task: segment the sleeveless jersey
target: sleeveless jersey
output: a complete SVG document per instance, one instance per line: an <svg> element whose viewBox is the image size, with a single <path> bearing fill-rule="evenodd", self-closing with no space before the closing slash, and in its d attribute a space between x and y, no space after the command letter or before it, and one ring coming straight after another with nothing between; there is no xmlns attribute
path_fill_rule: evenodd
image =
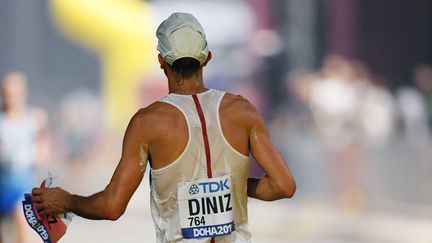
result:
<svg viewBox="0 0 432 243"><path fill-rule="evenodd" d="M182 112L188 125L188 142L180 156L170 164L165 167L156 170L152 169L150 173L151 193L151 209L158 242L250 242L250 234L248 230L247 203L247 181L249 173L249 158L235 150L228 142L222 132L219 116L219 109L221 101L225 93L221 91L211 89L203 93L191 95L170 94L159 101L172 105Z"/></svg>
<svg viewBox="0 0 432 243"><path fill-rule="evenodd" d="M0 114L0 169L11 171L19 171L29 169L32 165L34 161L36 152L35 146L37 135L36 118L31 110L26 110L24 115L20 119L14 120L8 120L2 112Z"/></svg>
<svg viewBox="0 0 432 243"><path fill-rule="evenodd" d="M0 198L0 214L8 214L12 213L16 206L18 201L22 199L24 193L30 191L33 183L32 176L34 172L32 167L36 156L36 146L37 132L36 119L34 113L29 108L20 119L14 120L10 120L6 118L4 113L0 111Z"/></svg>

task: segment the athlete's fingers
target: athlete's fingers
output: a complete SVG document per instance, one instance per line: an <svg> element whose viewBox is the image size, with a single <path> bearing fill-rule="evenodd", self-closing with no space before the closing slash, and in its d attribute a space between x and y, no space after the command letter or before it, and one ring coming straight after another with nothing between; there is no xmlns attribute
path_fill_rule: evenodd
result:
<svg viewBox="0 0 432 243"><path fill-rule="evenodd" d="M33 188L32 193L32 195L39 195L45 192L46 189L44 188Z"/></svg>
<svg viewBox="0 0 432 243"><path fill-rule="evenodd" d="M41 204L34 204L33 206L36 211L40 216L42 212L45 212L45 207Z"/></svg>
<svg viewBox="0 0 432 243"><path fill-rule="evenodd" d="M31 198L33 203L39 203L43 201L42 198L42 196L40 195L35 195L37 196L32 196Z"/></svg>
<svg viewBox="0 0 432 243"><path fill-rule="evenodd" d="M43 212L44 207L42 203L34 203L33 205L37 212L40 213L42 210Z"/></svg>
<svg viewBox="0 0 432 243"><path fill-rule="evenodd" d="M45 216L52 215L53 210L51 210L43 206L43 204L40 204L36 205L35 203L34 207L38 213L39 216Z"/></svg>

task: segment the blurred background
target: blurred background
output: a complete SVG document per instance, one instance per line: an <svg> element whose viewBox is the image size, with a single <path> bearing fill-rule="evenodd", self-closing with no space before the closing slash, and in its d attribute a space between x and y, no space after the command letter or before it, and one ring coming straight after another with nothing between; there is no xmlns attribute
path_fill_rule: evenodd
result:
<svg viewBox="0 0 432 243"><path fill-rule="evenodd" d="M87 195L103 189L108 182L120 156L121 139L128 121L139 107L143 107L167 94L167 84L157 62L155 30L160 22L176 11L190 12L200 20L206 32L213 59L205 70L205 82L210 87L238 93L249 99L265 117L274 142L284 155L299 187L293 199L269 203L250 200L249 211L253 242L338 243L352 242L391 243L432 243L432 0L390 0L372 1L350 0L156 0L150 1L128 0L42 0L1 0L0 5L0 74L2 78L12 71L18 71L27 77L28 104L45 112L47 119L41 157L32 167L35 183L41 181L49 170L58 176L58 184L75 193ZM147 175L131 202L125 215L118 222L90 221L75 217L62 242L155 242L155 235L150 213ZM7 243L15 243L14 229L11 217L5 217L2 231ZM255 164L251 170L253 174L260 174L259 168Z"/></svg>

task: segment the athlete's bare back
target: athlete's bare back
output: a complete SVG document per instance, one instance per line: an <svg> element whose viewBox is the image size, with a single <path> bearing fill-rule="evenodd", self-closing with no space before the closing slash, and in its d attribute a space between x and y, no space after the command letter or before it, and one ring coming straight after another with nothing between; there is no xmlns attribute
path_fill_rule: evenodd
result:
<svg viewBox="0 0 432 243"><path fill-rule="evenodd" d="M176 108L169 104L161 102L156 102L149 106L139 111L136 115L136 119L143 123L142 125L148 132L139 135L145 142L148 146L149 157L151 158L151 168L158 169L167 166L177 158L183 152L188 140L188 130L186 121L182 113ZM238 95L226 93L221 103L220 111L220 116L221 124L224 135L233 148L234 148L245 156L249 156L249 136L254 120L260 119L259 115L252 105L245 99Z"/></svg>

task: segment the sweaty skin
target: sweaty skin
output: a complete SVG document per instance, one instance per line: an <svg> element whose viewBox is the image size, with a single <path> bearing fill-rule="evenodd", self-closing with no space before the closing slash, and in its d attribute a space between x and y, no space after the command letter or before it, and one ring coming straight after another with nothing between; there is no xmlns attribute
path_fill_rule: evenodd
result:
<svg viewBox="0 0 432 243"><path fill-rule="evenodd" d="M147 169L148 157L148 147L141 146L140 151L140 156L141 162L140 160L141 172L144 173L145 173L146 167Z"/></svg>
<svg viewBox="0 0 432 243"><path fill-rule="evenodd" d="M47 189L37 188L33 189L33 199L37 210L43 215L53 215L70 211L80 216L91 219L101 219L116 220L123 214L131 197L143 178L143 172L145 168L145 161L150 160L153 169L158 169L168 165L176 159L183 151L188 141L187 123L181 112L172 106L161 102L156 102L138 111L132 118L125 133L121 158L111 180L105 189L91 196L87 197L72 195L60 188L53 188ZM240 96L227 93L222 100L220 110L220 116L223 133L230 144L238 151L247 156L251 153L266 174L260 178L249 178L248 183L248 196L263 200L273 200L292 197L296 187L292 176L285 162L275 146L271 143L267 129L261 116L250 102ZM177 75L167 63L159 55L159 61L167 76L170 91L179 94L192 94L207 91L202 81L202 66L196 74L184 79L182 83L176 83ZM203 67L211 58L211 52L209 56Z"/></svg>

